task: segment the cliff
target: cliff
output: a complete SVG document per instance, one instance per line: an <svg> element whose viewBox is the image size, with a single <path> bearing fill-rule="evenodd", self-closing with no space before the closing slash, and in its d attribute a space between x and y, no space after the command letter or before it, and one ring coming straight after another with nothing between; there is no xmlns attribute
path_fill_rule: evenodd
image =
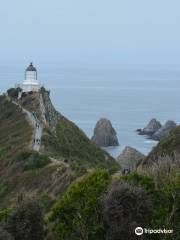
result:
<svg viewBox="0 0 180 240"><path fill-rule="evenodd" d="M158 161L158 159L162 157L167 156L171 157L173 160L174 155L177 154L179 155L180 153L180 126L179 126L172 130L168 136L160 141L157 146L153 148L153 149L146 158L144 162L144 164L148 164L149 165L153 163Z"/></svg>

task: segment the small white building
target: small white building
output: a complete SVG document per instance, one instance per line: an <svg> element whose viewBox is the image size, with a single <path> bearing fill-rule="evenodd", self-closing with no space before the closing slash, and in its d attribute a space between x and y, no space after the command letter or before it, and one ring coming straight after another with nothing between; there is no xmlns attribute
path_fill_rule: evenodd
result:
<svg viewBox="0 0 180 240"><path fill-rule="evenodd" d="M37 71L35 67L34 67L32 63L30 63L30 64L27 68L25 72L25 79L22 85L22 88L23 92L28 92L32 91L35 92L39 91L40 87L40 84L37 79Z"/></svg>

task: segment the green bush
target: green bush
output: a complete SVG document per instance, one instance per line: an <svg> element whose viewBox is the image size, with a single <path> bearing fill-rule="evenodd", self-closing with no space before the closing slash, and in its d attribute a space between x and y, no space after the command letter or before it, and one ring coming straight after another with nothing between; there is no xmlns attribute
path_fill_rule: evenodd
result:
<svg viewBox="0 0 180 240"><path fill-rule="evenodd" d="M43 218L41 210L37 202L33 200L27 200L22 202L14 209L7 222L5 228L14 238L16 240L43 240L44 238L44 233Z"/></svg>
<svg viewBox="0 0 180 240"><path fill-rule="evenodd" d="M0 182L0 197L4 197L4 195L8 192L8 188L7 184L3 183L5 182Z"/></svg>
<svg viewBox="0 0 180 240"><path fill-rule="evenodd" d="M52 206L54 202L54 201L48 194L44 194L40 197L39 202L40 206L43 212L43 213L47 213L50 209Z"/></svg>
<svg viewBox="0 0 180 240"><path fill-rule="evenodd" d="M7 220L10 215L12 211L12 209L10 208L6 208L0 211L0 222L4 221L8 221Z"/></svg>
<svg viewBox="0 0 180 240"><path fill-rule="evenodd" d="M0 158L2 158L4 154L4 149L0 147Z"/></svg>
<svg viewBox="0 0 180 240"><path fill-rule="evenodd" d="M148 193L152 196L154 208L153 215L151 222L149 224L155 228L157 228L160 226L164 227L168 229L174 229L174 231L173 239L178 239L178 230L175 230L176 228L180 228L179 224L180 220L180 213L179 215L180 209L180 175L178 170L174 171L176 172L171 172L171 174L166 176L164 176L164 184L159 185L159 179L157 178L153 178L153 176L149 177L149 176L140 175L137 173L133 173L126 176L121 177L128 182L134 184L137 186L141 186L146 189Z"/></svg>
<svg viewBox="0 0 180 240"><path fill-rule="evenodd" d="M36 155L31 155L27 162L25 164L24 170L32 170L42 168L48 164L50 163L50 159L45 155L35 154Z"/></svg>
<svg viewBox="0 0 180 240"><path fill-rule="evenodd" d="M153 212L153 203L152 198L144 188L134 185L124 181L116 181L111 184L106 194L104 194L102 203L103 205L103 217L106 228L106 239L111 240L115 240L136 239L134 231L137 226L145 227L149 227L149 224L152 218Z"/></svg>
<svg viewBox="0 0 180 240"><path fill-rule="evenodd" d="M107 171L101 170L102 171L97 171L86 177L79 182L75 183L64 196L57 206L53 210L50 220L53 224L53 228L59 239L67 240L71 239L72 240L98 239L98 240L102 239L104 233L104 229L102 221L101 200L101 196L106 190L108 186L110 181L110 177Z"/></svg>
<svg viewBox="0 0 180 240"><path fill-rule="evenodd" d="M24 171L31 170L42 168L51 162L48 156L44 155L34 151L22 151L24 152L20 152L16 157L16 161L23 161L24 163Z"/></svg>
<svg viewBox="0 0 180 240"><path fill-rule="evenodd" d="M4 229L1 227L0 228L0 240L15 240L10 233L9 233Z"/></svg>
<svg viewBox="0 0 180 240"><path fill-rule="evenodd" d="M155 183L153 178L148 176L141 175L136 172L134 172L128 175L120 177L124 180L125 180L130 183L144 187L146 190L151 191L151 192L155 190Z"/></svg>

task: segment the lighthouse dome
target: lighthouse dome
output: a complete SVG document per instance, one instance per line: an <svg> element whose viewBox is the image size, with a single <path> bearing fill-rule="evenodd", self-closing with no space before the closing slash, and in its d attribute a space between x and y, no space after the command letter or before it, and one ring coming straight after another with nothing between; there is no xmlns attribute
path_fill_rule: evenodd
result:
<svg viewBox="0 0 180 240"><path fill-rule="evenodd" d="M26 68L26 71L37 71L35 67L33 65L31 61L30 65Z"/></svg>

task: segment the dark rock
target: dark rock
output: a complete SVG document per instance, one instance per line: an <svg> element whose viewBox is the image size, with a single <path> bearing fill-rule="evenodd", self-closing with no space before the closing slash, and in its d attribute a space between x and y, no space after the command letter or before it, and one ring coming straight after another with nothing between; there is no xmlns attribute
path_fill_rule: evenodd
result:
<svg viewBox="0 0 180 240"><path fill-rule="evenodd" d="M161 140L164 138L169 136L170 131L177 127L177 125L174 121L170 120L168 121L157 131L152 135L152 139L160 141Z"/></svg>
<svg viewBox="0 0 180 240"><path fill-rule="evenodd" d="M135 170L136 168L137 163L141 160L144 160L145 159L145 155L142 154L142 153L135 149L129 146L126 146L122 153L118 156L117 160L124 169Z"/></svg>
<svg viewBox="0 0 180 240"><path fill-rule="evenodd" d="M140 133L142 130L143 129L138 129L135 131Z"/></svg>
<svg viewBox="0 0 180 240"><path fill-rule="evenodd" d="M161 123L154 118L152 119L151 120L145 128L141 129L137 129L136 131L140 133L138 134L145 135L152 135L162 127Z"/></svg>
<svg viewBox="0 0 180 240"><path fill-rule="evenodd" d="M94 136L92 137L92 141L99 146L105 147L112 146L118 146L119 144L116 132L114 128L113 128L111 123L108 119L102 118L97 123L94 130Z"/></svg>
<svg viewBox="0 0 180 240"><path fill-rule="evenodd" d="M21 93L22 89L18 87L19 88L11 88L7 90L7 94L10 98L15 99L17 99L19 94L20 91Z"/></svg>

